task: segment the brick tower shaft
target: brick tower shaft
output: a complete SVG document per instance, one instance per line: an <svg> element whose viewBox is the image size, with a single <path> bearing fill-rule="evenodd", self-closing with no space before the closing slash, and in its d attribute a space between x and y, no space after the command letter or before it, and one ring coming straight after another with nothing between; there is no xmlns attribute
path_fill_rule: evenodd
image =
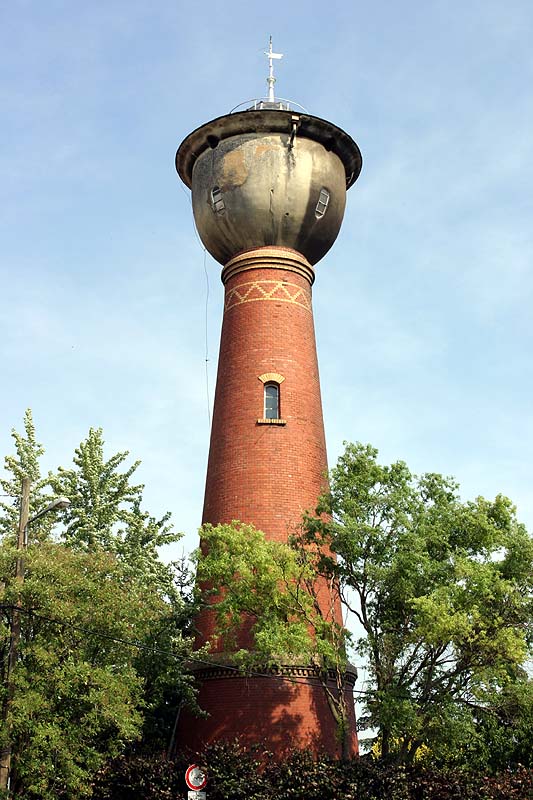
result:
<svg viewBox="0 0 533 800"><path fill-rule="evenodd" d="M224 312L204 506L203 523L229 523L235 520L253 525L264 533L267 539L283 542L300 530L304 512L314 512L319 496L327 487L327 460L312 307L312 286L314 271L303 256L291 249L264 247L238 256L230 261L221 274L225 287ZM324 581L316 587L324 618L341 623L340 603ZM208 612L198 619L199 643L214 639L214 619ZM270 387L276 392L277 412L266 406ZM244 629L238 643L243 647L250 647L251 643Z"/></svg>
<svg viewBox="0 0 533 800"><path fill-rule="evenodd" d="M283 541L301 525L303 511L315 509L318 496L326 486L327 463L311 297L312 269L300 254L280 248L262 248L232 259L224 270L225 298L217 383L206 486L203 522L217 523L235 520L253 524L270 538ZM279 417L267 418L265 408L266 387L271 385L278 391Z"/></svg>

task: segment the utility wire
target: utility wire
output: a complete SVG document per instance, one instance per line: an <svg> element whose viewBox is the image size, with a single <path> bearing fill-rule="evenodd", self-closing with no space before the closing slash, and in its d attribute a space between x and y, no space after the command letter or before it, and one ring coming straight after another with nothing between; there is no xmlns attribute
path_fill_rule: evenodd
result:
<svg viewBox="0 0 533 800"><path fill-rule="evenodd" d="M207 252L205 246L203 249L204 255L203 264L206 282L205 318L205 362L206 384L206 393L209 428L211 428L211 415L210 404L209 381L209 371L208 367L209 361L208 336L208 308L210 288L209 283L209 276L206 263Z"/></svg>
<svg viewBox="0 0 533 800"><path fill-rule="evenodd" d="M192 661L206 666L223 668L239 674L243 677L255 677L268 678L296 684L316 686L316 680L310 680L275 674L252 671L245 673L238 667L203 658L188 655L183 658L173 651L149 645L144 645L139 642L98 632L94 629L88 628L31 611L10 605L0 604L0 609L12 611L16 608L19 613L56 625L72 629L98 638L132 647L141 650L145 650L155 654L169 656L180 661ZM368 695L369 692L353 689L353 693Z"/></svg>
<svg viewBox="0 0 533 800"><path fill-rule="evenodd" d="M209 371L208 364L209 360L208 341L208 307L210 290L209 281L209 277L206 263L207 251L198 233L194 220L194 215L192 215L193 223L193 231L198 242L203 251L203 266L206 282L205 320L205 363L206 385L207 414L208 416L209 430L211 427L211 413L210 402L209 379ZM185 194L192 209L192 201L190 193L186 189L180 181L180 187Z"/></svg>
<svg viewBox="0 0 533 800"><path fill-rule="evenodd" d="M197 240L201 247L205 249L203 244L199 236L198 232L194 223L194 215L192 215L192 224L194 233ZM190 193L188 192L180 181L180 187L186 196L188 201L192 209L192 201Z"/></svg>

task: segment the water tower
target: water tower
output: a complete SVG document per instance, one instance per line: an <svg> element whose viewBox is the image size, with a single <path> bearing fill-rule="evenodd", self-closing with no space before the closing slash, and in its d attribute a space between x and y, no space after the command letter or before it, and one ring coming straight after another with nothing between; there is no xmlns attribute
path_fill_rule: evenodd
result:
<svg viewBox="0 0 533 800"><path fill-rule="evenodd" d="M224 310L202 522L216 524L239 520L254 525L272 539L284 541L298 527L304 511L313 509L326 484L327 461L312 308L312 287L315 277L314 265L328 252L338 235L343 218L347 189L357 180L362 164L359 148L347 133L328 122L274 97L273 59L279 57L269 48L268 98L254 102L245 110L218 117L192 132L181 144L175 157L179 177L192 191L193 214L202 243L222 267ZM205 719L181 718L179 742L197 749L214 740L240 738L245 744L264 740L275 753L294 745L339 754L334 722L311 665L280 665L272 676L242 677L226 667L221 663L198 670L200 704L210 715ZM352 690L356 670L346 673L346 691L352 715L351 751L357 752ZM198 619L201 642L209 640L212 629L208 612ZM325 602L329 603L329 587L323 586ZM334 601L335 613L340 622L340 606Z"/></svg>

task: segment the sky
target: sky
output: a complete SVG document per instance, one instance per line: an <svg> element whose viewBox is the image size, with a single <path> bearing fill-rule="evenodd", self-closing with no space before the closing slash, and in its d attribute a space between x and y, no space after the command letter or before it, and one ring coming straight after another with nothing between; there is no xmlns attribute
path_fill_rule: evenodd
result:
<svg viewBox="0 0 533 800"><path fill-rule="evenodd" d="M122 449L143 462L137 476L145 485L145 506L155 517L171 511L186 553L197 545L209 440L209 409L214 393L223 296L219 265L205 255L194 230L189 194L174 172L175 151L188 132L246 100L266 95L268 35L284 58L276 63L276 93L339 125L356 140L364 156L361 176L349 192L344 223L335 246L317 267L314 304L329 462L333 466L346 441L372 442L384 463L403 458L415 473L434 471L457 477L464 499L505 493L517 504L519 518L533 531L533 499L531 494L533 305L533 6L529 0L372 2L235 2L195 4L181 0L96 0L92 2L13 0L0 6L0 340L2 371L0 401L0 455L12 452L11 428L21 429L25 408L32 407L38 438L46 446L43 471L67 465L90 427L103 427L108 457Z"/></svg>

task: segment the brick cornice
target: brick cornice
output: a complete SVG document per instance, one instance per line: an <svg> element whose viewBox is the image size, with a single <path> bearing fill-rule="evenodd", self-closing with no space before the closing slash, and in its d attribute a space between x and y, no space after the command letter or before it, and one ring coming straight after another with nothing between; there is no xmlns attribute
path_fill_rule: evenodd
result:
<svg viewBox="0 0 533 800"><path fill-rule="evenodd" d="M254 670L250 676L244 671L237 670L229 664L221 662L220 664L205 665L190 663L189 667L197 679L203 681L216 679L269 678L278 678L282 677L318 681L319 677L315 668L310 665L283 665L259 667ZM353 665L348 663L344 676L344 687L353 687L357 678L357 668ZM336 683L336 673L331 668L328 672L328 682Z"/></svg>
<svg viewBox="0 0 533 800"><path fill-rule="evenodd" d="M263 247L247 251L236 256L229 261L222 270L221 279L225 285L229 279L242 272L253 269L264 268L291 271L303 277L312 285L315 278L314 269L303 255L294 250L280 247Z"/></svg>

